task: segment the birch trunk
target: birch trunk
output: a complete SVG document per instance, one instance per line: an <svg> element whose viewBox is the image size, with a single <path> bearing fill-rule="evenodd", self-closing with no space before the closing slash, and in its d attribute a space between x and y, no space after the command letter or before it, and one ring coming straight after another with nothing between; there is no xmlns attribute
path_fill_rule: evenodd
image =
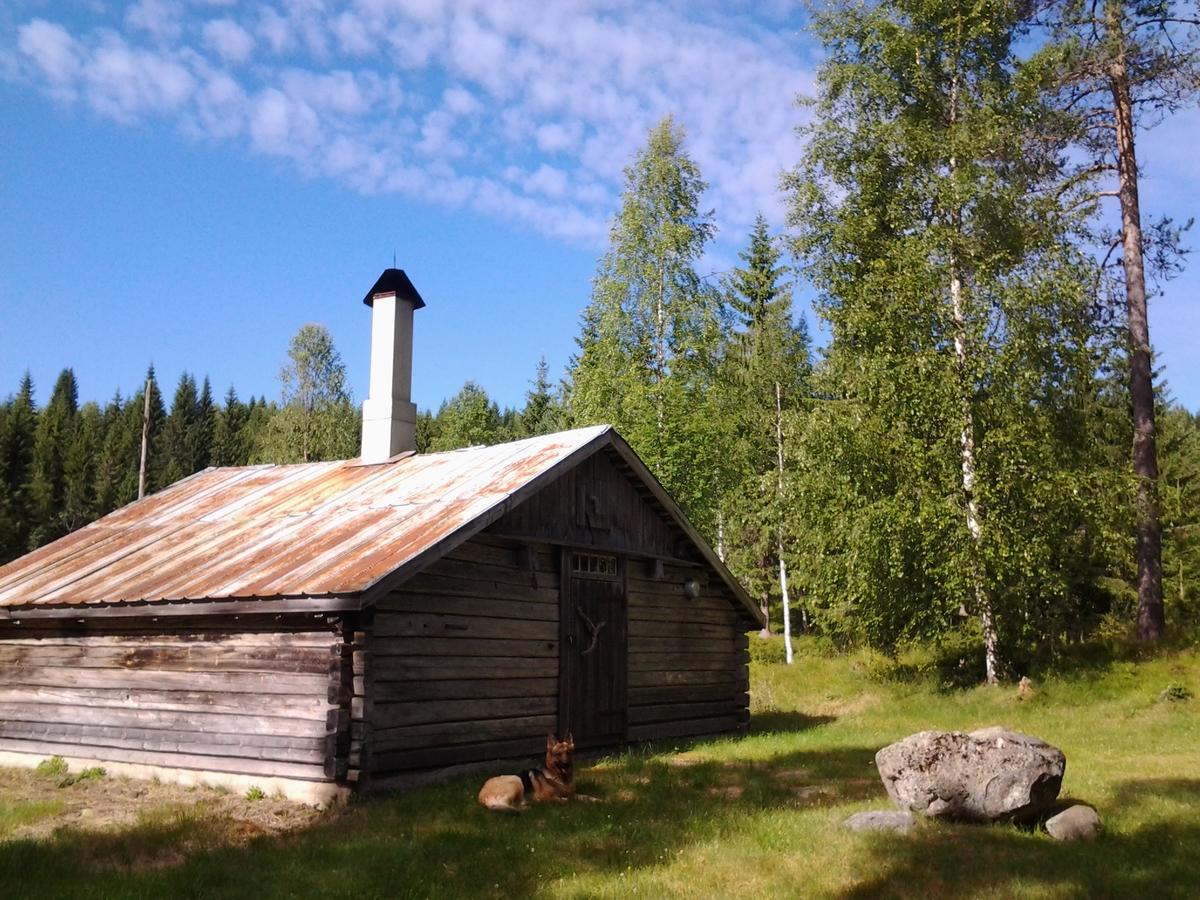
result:
<svg viewBox="0 0 1200 900"><path fill-rule="evenodd" d="M151 397L152 379L147 379L144 396L143 423L139 465L138 500L142 499L145 495L147 464L149 448L150 405Z"/></svg>
<svg viewBox="0 0 1200 900"><path fill-rule="evenodd" d="M958 382L961 418L960 427L961 484L965 505L967 529L972 543L971 578L975 609L980 618L985 652L985 676L988 684L998 684L1000 667L997 631L992 603L982 569L982 543L983 531L978 503L975 493L976 473L975 425L969 378L969 348L962 279L957 251L952 247L949 260L949 291L954 332L955 367ZM957 114L958 77L956 72L951 81L949 119L952 147ZM952 148L949 160L949 174L953 191L957 167L957 158ZM956 206L952 213L956 233L962 233L961 210Z"/></svg>
<svg viewBox="0 0 1200 900"><path fill-rule="evenodd" d="M793 661L793 651L790 628L790 604L786 564L784 556L783 527L781 521L777 527L777 550L779 562L779 571L782 611L782 624L785 646L786 664L791 665ZM776 413L777 468L777 484L776 512L779 517L782 513L783 495L784 459L781 392L781 384L776 380L775 385Z"/></svg>
<svg viewBox="0 0 1200 900"><path fill-rule="evenodd" d="M1138 597L1137 628L1140 641L1160 640L1165 629L1162 575L1162 539L1157 490L1158 474L1154 401L1138 185L1138 177L1131 95L1125 51L1122 4L1110 1L1106 7L1107 31L1116 51L1109 72L1116 132L1120 208L1122 217L1123 265L1126 291L1133 435L1132 462L1137 483L1136 506L1137 523Z"/></svg>

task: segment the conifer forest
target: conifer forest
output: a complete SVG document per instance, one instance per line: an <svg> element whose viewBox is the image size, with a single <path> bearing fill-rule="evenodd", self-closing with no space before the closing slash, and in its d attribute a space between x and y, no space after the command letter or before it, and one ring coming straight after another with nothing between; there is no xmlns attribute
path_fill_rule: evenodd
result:
<svg viewBox="0 0 1200 900"><path fill-rule="evenodd" d="M889 651L920 640L955 649L977 680L995 681L1088 644L1123 635L1150 642L1200 629L1200 419L1172 399L1168 373L1156 367L1146 309L1186 262L1191 223L1161 219L1138 205L1137 140L1200 95L1197 25L1183 3L983 2L971 5L907 0L900 4L843 5L814 16L824 55L814 96L799 99L794 164L781 175L787 222L757 218L735 265L711 277L705 262L716 232L703 177L680 124L664 117L625 169L624 186L566 372L551 373L544 360L528 359L530 388L520 408L501 408L474 381L417 420L421 453L500 442L603 422L615 425L761 605L772 632L815 633L839 646L865 645ZM89 401L69 367L40 406L29 376L0 392L0 563L13 559L137 499L206 467L350 458L358 454L360 418L340 356L324 327L304 324L281 356L280 395L248 398L197 373L130 369L131 391ZM800 294L812 299L813 322L797 312Z"/></svg>

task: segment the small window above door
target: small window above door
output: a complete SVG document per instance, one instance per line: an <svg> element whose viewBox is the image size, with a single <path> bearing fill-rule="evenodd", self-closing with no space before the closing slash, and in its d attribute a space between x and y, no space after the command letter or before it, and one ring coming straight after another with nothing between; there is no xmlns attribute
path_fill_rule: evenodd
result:
<svg viewBox="0 0 1200 900"><path fill-rule="evenodd" d="M618 573L617 557L599 554L573 553L572 558L572 574L578 576L600 578L616 578Z"/></svg>

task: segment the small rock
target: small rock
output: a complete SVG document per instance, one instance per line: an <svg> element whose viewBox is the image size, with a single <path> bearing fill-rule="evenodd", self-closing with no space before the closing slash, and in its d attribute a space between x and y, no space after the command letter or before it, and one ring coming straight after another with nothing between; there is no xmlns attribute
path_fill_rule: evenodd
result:
<svg viewBox="0 0 1200 900"><path fill-rule="evenodd" d="M881 749L876 755L876 766L890 798L899 809L922 813L928 817L981 822L1033 820L1049 808L1058 795L1065 769L1064 753L1036 738L995 727L971 732L921 732Z"/></svg>
<svg viewBox="0 0 1200 900"><path fill-rule="evenodd" d="M914 826L914 818L911 812L903 811L878 811L874 810L856 813L844 820L843 827L851 831L885 831L908 832Z"/></svg>
<svg viewBox="0 0 1200 900"><path fill-rule="evenodd" d="M1057 841L1086 841L1094 839L1101 829L1101 822L1096 810L1086 804L1076 804L1049 818L1045 823L1046 831Z"/></svg>

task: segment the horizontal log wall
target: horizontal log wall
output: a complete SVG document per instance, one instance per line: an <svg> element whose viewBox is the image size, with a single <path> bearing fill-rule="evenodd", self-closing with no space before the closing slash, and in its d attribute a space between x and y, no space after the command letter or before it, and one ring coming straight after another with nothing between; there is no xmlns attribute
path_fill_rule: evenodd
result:
<svg viewBox="0 0 1200 900"><path fill-rule="evenodd" d="M646 740L745 730L749 720L748 650L746 632L751 625L721 581L703 566L664 565L658 578L653 564L635 560L630 563L627 585L629 648L629 740ZM683 583L694 578L701 584L701 595L694 599L684 596Z"/></svg>
<svg viewBox="0 0 1200 900"><path fill-rule="evenodd" d="M33 622L0 627L0 750L41 755L66 755L184 769L326 781L331 735L337 731L336 699L330 689L331 651L341 640L324 621L309 617L294 622L210 621L183 629L143 620L51 625Z"/></svg>
<svg viewBox="0 0 1200 900"><path fill-rule="evenodd" d="M504 757L538 755L544 748L546 734L557 727L559 583L557 551L548 544L518 542L479 535L439 560L378 602L366 651L354 666L367 696L355 707L351 734L364 745L362 764L371 777Z"/></svg>

